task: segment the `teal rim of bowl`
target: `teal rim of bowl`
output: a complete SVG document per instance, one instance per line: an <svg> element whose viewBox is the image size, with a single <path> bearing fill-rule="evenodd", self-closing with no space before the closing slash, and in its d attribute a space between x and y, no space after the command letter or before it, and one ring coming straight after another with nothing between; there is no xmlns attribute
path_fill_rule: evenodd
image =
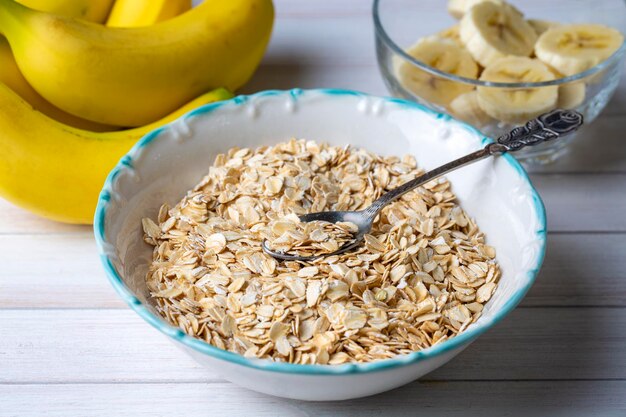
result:
<svg viewBox="0 0 626 417"><path fill-rule="evenodd" d="M265 359L247 358L236 353L220 349L204 341L188 335L181 329L171 325L150 311L132 292L124 283L108 253L114 247L106 241L105 230L106 212L111 200L113 185L120 172L133 166L133 155L159 138L170 125L166 125L142 137L120 161L107 177L99 198L94 219L94 233L101 261L107 276L113 287L126 303L141 317L152 326L185 346L217 359L259 370L291 374L316 375L339 375L360 374L387 370L420 362L463 347L502 320L523 298L534 282L544 259L546 244L546 219L545 208L541 199L531 182L526 172L517 160L509 154L501 155L527 185L531 193L539 228L535 232L537 240L540 244L540 250L534 267L528 270L525 284L512 295L495 315L481 323L473 324L460 334L427 349L367 363L352 363L337 365L307 365L276 362ZM269 90L247 96L243 95L227 100L205 105L186 114L182 118L187 118L210 113L224 106L239 106L251 99L274 96L290 96L294 100L304 95L375 97L364 93L348 90L337 89L283 90ZM429 114L448 123L457 124L480 138L482 146L494 141L486 137L474 127L414 102L396 98L382 98L388 103Z"/></svg>

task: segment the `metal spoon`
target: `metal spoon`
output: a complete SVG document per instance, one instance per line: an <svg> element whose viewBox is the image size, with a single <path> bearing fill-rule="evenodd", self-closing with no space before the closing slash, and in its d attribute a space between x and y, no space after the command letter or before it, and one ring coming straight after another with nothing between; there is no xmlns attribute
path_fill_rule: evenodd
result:
<svg viewBox="0 0 626 417"><path fill-rule="evenodd" d="M519 150L527 146L531 146L562 137L578 129L583 123L583 116L576 111L556 109L527 122L525 126L516 127L508 133L498 138L496 142L488 144L482 149L445 164L426 173L386 193L373 202L369 207L360 211L330 211L313 213L300 216L301 222L324 221L332 223L343 222L351 222L357 225L358 229L354 236L354 240L344 245L334 252L312 256L299 256L270 250L266 239L262 244L263 251L279 260L302 261L311 261L324 257L340 254L360 246L364 240L364 236L370 232L374 221L379 212L387 205L406 193L432 180L452 171L491 156Z"/></svg>

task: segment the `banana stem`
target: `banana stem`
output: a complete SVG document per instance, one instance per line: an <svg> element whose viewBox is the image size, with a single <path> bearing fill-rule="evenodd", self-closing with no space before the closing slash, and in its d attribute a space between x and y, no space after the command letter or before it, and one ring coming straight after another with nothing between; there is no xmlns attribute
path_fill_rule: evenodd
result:
<svg viewBox="0 0 626 417"><path fill-rule="evenodd" d="M19 17L18 17L21 12L29 10L29 9L17 2L13 0L0 0L0 34L6 36L4 37L10 38L11 28L16 26L19 22Z"/></svg>

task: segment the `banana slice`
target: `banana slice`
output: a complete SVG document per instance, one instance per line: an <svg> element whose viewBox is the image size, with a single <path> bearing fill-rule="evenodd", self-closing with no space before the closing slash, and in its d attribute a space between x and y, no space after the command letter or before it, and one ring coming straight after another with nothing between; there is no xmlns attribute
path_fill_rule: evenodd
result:
<svg viewBox="0 0 626 417"><path fill-rule="evenodd" d="M552 86L533 88L526 88L508 89L497 87L487 87L481 86L477 88L479 106L490 116L507 123L521 123L556 107L558 96L558 86ZM551 70L539 60L523 57L506 57L496 61L484 70L480 79L486 81L510 83L540 82L554 80L555 76Z"/></svg>
<svg viewBox="0 0 626 417"><path fill-rule="evenodd" d="M538 19L528 19L527 22L528 22L530 26L532 26L538 37L549 29L555 27L560 26L560 23L556 22Z"/></svg>
<svg viewBox="0 0 626 417"><path fill-rule="evenodd" d="M503 5L507 3L503 0L449 0L448 5L448 11L454 18L461 19L465 13L471 9L474 6L480 3L486 2L490 2L494 3L498 5Z"/></svg>
<svg viewBox="0 0 626 417"><path fill-rule="evenodd" d="M567 76L576 74L592 68L607 59L620 48L624 40L623 34L614 29L600 24L572 24L570 25L563 25L549 29L540 36L535 47L535 53L537 57L563 74Z"/></svg>
<svg viewBox="0 0 626 417"><path fill-rule="evenodd" d="M478 66L466 50L451 40L444 40L428 37L419 41L406 51L411 56L427 65L447 73L467 78L477 79L478 73ZM448 80L420 69L405 61L398 66L398 78L403 86L424 100L437 105L446 106L455 98L462 93L472 90L473 86L459 82Z"/></svg>
<svg viewBox="0 0 626 417"><path fill-rule="evenodd" d="M559 85L558 88L558 94L557 107L565 109L574 109L584 102L586 95L586 82L580 81L578 82L571 82ZM550 68L557 80L566 77L554 69ZM588 81L587 77L586 81Z"/></svg>
<svg viewBox="0 0 626 417"><path fill-rule="evenodd" d="M467 49L478 63L486 67L498 59L509 55L520 56L528 56L532 53L537 37L535 31L517 10L508 4L500 5L490 2L483 2L474 6L463 17L460 23L460 36Z"/></svg>
<svg viewBox="0 0 626 417"><path fill-rule="evenodd" d="M586 86L584 82L576 82L574 83L569 83L559 86L558 91L558 96L557 107L564 109L573 109L577 107L584 102L586 94Z"/></svg>
<svg viewBox="0 0 626 417"><path fill-rule="evenodd" d="M478 92L475 90L462 94L457 97L450 103L449 107L453 115L457 118L479 128L493 120L480 106L478 103Z"/></svg>
<svg viewBox="0 0 626 417"><path fill-rule="evenodd" d="M457 25L452 26L437 33L432 36L438 39L449 40L453 41L459 45L464 46L461 40L459 30L459 24L455 24Z"/></svg>

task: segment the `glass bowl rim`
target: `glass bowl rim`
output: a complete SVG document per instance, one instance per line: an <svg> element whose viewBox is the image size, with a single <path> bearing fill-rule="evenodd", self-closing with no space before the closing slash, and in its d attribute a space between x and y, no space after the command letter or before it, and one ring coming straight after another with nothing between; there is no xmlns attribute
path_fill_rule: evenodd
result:
<svg viewBox="0 0 626 417"><path fill-rule="evenodd" d="M463 77L448 73L427 65L411 56L392 39L385 29L380 17L379 11L381 0L374 0L372 8L372 13L376 36L382 40L384 44L406 61L413 65L427 72L441 77L451 81L459 82L469 84L476 86L506 88L533 88L540 87L557 86L572 82L578 81L602 70L612 65L615 61L619 61L626 50L626 38L622 43L619 49L614 52L611 56L597 65L585 71L572 75L548 81L528 83L508 83L485 81Z"/></svg>

